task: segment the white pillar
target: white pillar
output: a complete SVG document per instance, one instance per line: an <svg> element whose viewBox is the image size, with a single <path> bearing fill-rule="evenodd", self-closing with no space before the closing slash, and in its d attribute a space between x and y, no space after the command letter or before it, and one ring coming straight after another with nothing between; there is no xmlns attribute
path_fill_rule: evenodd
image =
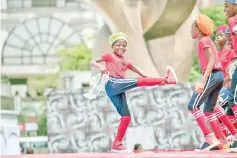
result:
<svg viewBox="0 0 237 158"><path fill-rule="evenodd" d="M18 125L18 121L17 117L19 114L20 99L19 97L20 96L12 97L13 100L14 98L14 105L15 109L13 110L1 110L1 124L0 129L1 127L0 138L1 140L0 155L20 155L20 130Z"/></svg>

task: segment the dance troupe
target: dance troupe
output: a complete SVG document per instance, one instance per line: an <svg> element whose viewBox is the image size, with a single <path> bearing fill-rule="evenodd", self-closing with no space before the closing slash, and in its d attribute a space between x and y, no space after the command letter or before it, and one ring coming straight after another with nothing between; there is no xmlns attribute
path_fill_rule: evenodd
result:
<svg viewBox="0 0 237 158"><path fill-rule="evenodd" d="M226 0L224 6L225 15L228 19L228 26L222 25L217 27L216 32L216 38L215 45L210 37L214 31L214 25L212 20L205 14L200 14L191 25L191 37L196 40L198 40L198 48L197 48L199 64L202 71L202 76L200 81L195 85L195 89L188 105L188 109L194 117L204 136L204 140L196 150L202 151L237 149L237 143L237 68L236 64L237 58L237 0ZM102 75L107 74L108 78L103 86L107 95L116 109L119 115L121 116L115 139L112 144L111 151L116 152L132 152L121 143L131 120L131 117L126 98L126 91L130 90L137 87L150 86L177 84L178 80L174 70L171 66L167 67L166 75L162 78L152 78L129 60L124 55L129 42L128 37L125 33L120 32L112 34L109 38L109 43L113 50L112 52L105 52L99 59L90 61L90 65L99 69ZM125 74L128 69L139 75L140 77L136 79L129 79L125 78ZM201 111L200 109L201 105L205 105ZM105 66L100 63L104 62Z"/></svg>

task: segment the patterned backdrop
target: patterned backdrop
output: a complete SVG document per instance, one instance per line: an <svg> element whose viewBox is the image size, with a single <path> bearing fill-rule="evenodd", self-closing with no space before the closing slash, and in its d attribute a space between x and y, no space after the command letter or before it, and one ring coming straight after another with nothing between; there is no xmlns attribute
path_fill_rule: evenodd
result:
<svg viewBox="0 0 237 158"><path fill-rule="evenodd" d="M130 111L132 116L132 120L126 135L124 142L128 147L132 148L135 143L139 143L143 144L144 149L192 149L198 146L200 142L201 133L193 117L187 110L187 105L192 93L192 88L191 84L181 84L179 85L173 85L154 87L138 88L127 92L127 98ZM85 98L81 95L89 90L87 89L80 89L73 91L68 91L64 89L53 89L46 92L47 97L48 115L48 123L49 149L51 153L76 152L104 152L110 150L111 143L114 139L119 122L120 117L116 112L109 100L104 94L94 100L90 101Z"/></svg>

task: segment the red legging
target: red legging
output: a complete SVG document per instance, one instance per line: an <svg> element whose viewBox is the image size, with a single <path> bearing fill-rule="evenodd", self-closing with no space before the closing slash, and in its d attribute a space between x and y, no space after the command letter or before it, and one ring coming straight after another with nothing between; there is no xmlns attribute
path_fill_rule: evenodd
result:
<svg viewBox="0 0 237 158"><path fill-rule="evenodd" d="M140 86L138 87L143 86L150 86L161 85L166 83L166 78L138 78L138 82L137 86Z"/></svg>

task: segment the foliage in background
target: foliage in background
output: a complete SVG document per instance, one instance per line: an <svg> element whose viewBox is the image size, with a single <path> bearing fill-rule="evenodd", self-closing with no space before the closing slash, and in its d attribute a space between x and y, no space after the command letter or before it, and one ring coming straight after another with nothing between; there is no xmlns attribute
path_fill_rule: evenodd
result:
<svg viewBox="0 0 237 158"><path fill-rule="evenodd" d="M41 100L45 100L45 98L43 94L45 89L48 88L54 88L58 87L60 78L59 75L60 72L70 70L88 70L90 69L89 64L90 59L91 61L92 55L92 50L87 47L84 43L80 43L80 44L70 48L66 49L59 50L57 53L59 55L60 61L60 71L59 73L50 75L43 75L30 77L28 80L28 84L31 88L36 90L36 97Z"/></svg>
<svg viewBox="0 0 237 158"><path fill-rule="evenodd" d="M214 24L214 29L216 30L216 28L220 25L226 25L227 27L227 23L228 21L226 17L225 17L223 9L224 9L224 6L212 6L214 7L204 8L200 9L200 12L207 15L208 16L213 20ZM212 38L213 40L215 39L215 35L216 31L214 31Z"/></svg>
<svg viewBox="0 0 237 158"><path fill-rule="evenodd" d="M84 43L80 43L80 44L74 47L71 47L67 49L60 50L56 53L59 55L60 61L60 71L75 70L88 70L90 69L89 64L88 64L92 57L92 50L85 45ZM45 100L45 98L43 94L45 88L55 88L58 86L59 78L59 74L54 74L56 75L48 75L33 77L29 78L28 82L29 86L36 90L37 95L40 100ZM215 6L208 8L200 9L200 12L205 14L209 16L214 22L215 28L216 30L216 27L223 24L227 24L227 20L224 15L223 10L223 6ZM37 120L39 127L39 131L38 129L37 134L41 136L46 135L47 135L47 116L45 113L41 116L37 116ZM201 73L198 61L196 56L194 60L191 72L189 79L190 83L194 81L201 76ZM20 115L19 117L19 121L21 122L25 122L26 121L25 117ZM212 38L214 41L215 37L213 36ZM215 31L214 34L212 34L215 35Z"/></svg>
<svg viewBox="0 0 237 158"><path fill-rule="evenodd" d="M223 6L212 6L214 7L204 8L200 9L200 12L207 15L213 20L214 24L214 28L216 31L216 28L220 25L227 25L227 20L224 15ZM194 82L197 78L201 77L201 72L197 56L194 59L192 67L190 76L189 77L189 82ZM212 38L213 41L215 41L215 34L216 32L214 31Z"/></svg>
<svg viewBox="0 0 237 158"><path fill-rule="evenodd" d="M20 114L19 116L18 114L18 122L20 123L24 123L28 121L28 117Z"/></svg>
<svg viewBox="0 0 237 158"><path fill-rule="evenodd" d="M57 53L59 55L60 61L60 67L61 71L74 70L90 70L89 63L91 61L92 57L92 50L85 45L84 43L80 43L80 44L74 47L66 49L59 50Z"/></svg>
<svg viewBox="0 0 237 158"><path fill-rule="evenodd" d="M59 76L60 72L65 71L76 70L90 70L89 63L92 57L92 50L85 45L84 43L80 43L80 44L73 47L70 47L66 49L58 50L57 53L59 57L60 61L59 63L60 65L60 71L59 73L50 75L44 75L36 76L28 78L28 86L32 89L36 90L36 94L34 94L30 93L32 97L41 100L46 101L46 98L43 93L46 88L57 88L59 84L60 77ZM37 135L40 136L46 136L47 134L47 117L46 113L42 113L44 114L40 116L37 116L37 121L39 128L38 132L37 130ZM20 123L21 122L25 122L27 121L27 117L20 115L18 118Z"/></svg>
<svg viewBox="0 0 237 158"><path fill-rule="evenodd" d="M42 115L37 117L37 120L39 128L37 131L37 135L40 136L44 136L48 135L47 126L47 115L45 113Z"/></svg>
<svg viewBox="0 0 237 158"><path fill-rule="evenodd" d="M201 72L199 64L198 58L196 55L195 58L193 60L193 64L191 70L191 72L189 76L189 82L193 82L197 80L197 79L201 77Z"/></svg>
<svg viewBox="0 0 237 158"><path fill-rule="evenodd" d="M58 74L44 75L30 77L28 80L28 83L27 83L29 87L36 90L36 96L35 96L37 99L45 101L46 99L44 95L44 90L47 88L54 88L58 87L59 81L59 74L57 73ZM34 98L34 95L33 96Z"/></svg>
<svg viewBox="0 0 237 158"><path fill-rule="evenodd" d="M38 125L38 130L36 132L38 137L39 136L46 136L48 135L47 131L48 133L47 128L47 117L46 113L41 114L43 115L36 116L36 122ZM25 123L30 122L29 119L29 117L28 116L20 115L18 117L18 122L21 123ZM33 132L21 131L21 136L31 136L29 135ZM35 133L34 131L33 133Z"/></svg>

